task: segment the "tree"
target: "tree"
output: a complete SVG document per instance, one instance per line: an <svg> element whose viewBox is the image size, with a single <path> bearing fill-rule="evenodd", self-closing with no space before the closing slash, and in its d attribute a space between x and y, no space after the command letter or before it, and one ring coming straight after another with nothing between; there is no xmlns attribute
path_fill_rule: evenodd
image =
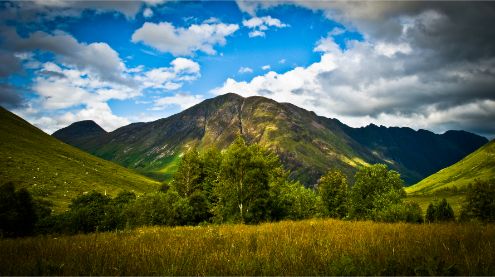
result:
<svg viewBox="0 0 495 277"><path fill-rule="evenodd" d="M468 187L464 204L462 209L461 218L466 219L472 218L487 222L495 222L495 180L486 181L482 181L476 180L473 184Z"/></svg>
<svg viewBox="0 0 495 277"><path fill-rule="evenodd" d="M185 152L179 164L178 170L176 172L173 177L173 185L175 189L182 197L186 197L192 194L194 191L202 189L201 186L203 176L202 173L202 168L203 166L199 156L199 154L195 148L192 148Z"/></svg>
<svg viewBox="0 0 495 277"><path fill-rule="evenodd" d="M283 213L283 219L299 220L314 217L323 216L325 209L325 205L321 197L315 193L311 188L306 188L298 182L286 182L281 191L281 195L280 195Z"/></svg>
<svg viewBox="0 0 495 277"><path fill-rule="evenodd" d="M387 166L382 164L377 164L370 166L361 168L355 175L355 182L351 189L350 196L350 208L349 213L351 217L363 219L372 219L376 214L390 205L400 203L405 196L405 192L403 188L403 182L400 177L400 174L392 170L388 170Z"/></svg>
<svg viewBox="0 0 495 277"><path fill-rule="evenodd" d="M70 211L69 212L70 223L69 224L70 232L75 233L81 232L85 233L105 230L103 223L105 216L107 206L110 202L112 198L95 191L93 191L88 194L80 196L72 200L69 206Z"/></svg>
<svg viewBox="0 0 495 277"><path fill-rule="evenodd" d="M271 206L270 187L271 182L278 179L278 175L284 172L277 156L257 144L249 145L239 136L227 149L224 154L220 167L218 179L218 184L213 191L218 199L214 211L217 221L237 221L249 223L254 223L269 219L271 211L267 208Z"/></svg>
<svg viewBox="0 0 495 277"><path fill-rule="evenodd" d="M443 198L439 203L435 202L436 203L430 203L427 210L426 215L426 221L430 222L449 221L450 221L455 219L454 212L452 208L445 198Z"/></svg>
<svg viewBox="0 0 495 277"><path fill-rule="evenodd" d="M9 182L0 186L0 236L23 236L32 234L37 220L37 216L33 200L29 192L24 187L16 191L13 182Z"/></svg>
<svg viewBox="0 0 495 277"><path fill-rule="evenodd" d="M346 177L340 170L336 169L332 169L320 178L317 185L318 191L321 196L326 208L327 208L328 212L331 217L342 218L347 215L347 208L348 186Z"/></svg>

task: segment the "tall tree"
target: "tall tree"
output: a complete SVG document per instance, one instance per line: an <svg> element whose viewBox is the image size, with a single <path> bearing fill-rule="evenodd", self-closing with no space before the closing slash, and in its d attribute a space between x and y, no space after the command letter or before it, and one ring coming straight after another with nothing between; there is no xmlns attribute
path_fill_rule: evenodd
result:
<svg viewBox="0 0 495 277"><path fill-rule="evenodd" d="M221 221L230 220L245 222L258 222L262 220L266 220L270 214L270 183L284 170L281 170L281 164L277 156L257 144L247 145L242 137L237 137L235 141L228 147L223 156L219 174L219 182L215 189L215 193L218 199L215 209L216 218Z"/></svg>
<svg viewBox="0 0 495 277"><path fill-rule="evenodd" d="M356 218L369 219L373 219L374 213L381 211L390 205L400 203L406 195L403 186L403 182L400 176L400 174L392 170L388 170L387 166L382 164L376 164L370 166L361 168L355 175L355 182L351 189L350 198L350 216Z"/></svg>
<svg viewBox="0 0 495 277"><path fill-rule="evenodd" d="M194 191L203 189L201 187L203 175L202 174L202 169L203 165L198 152L194 147L185 152L181 160L177 171L173 177L173 185L181 197L187 197L191 195Z"/></svg>
<svg viewBox="0 0 495 277"><path fill-rule="evenodd" d="M318 191L321 196L330 216L332 217L341 218L345 217L347 214L347 207L348 187L347 178L340 170L336 169L331 169L324 175L320 178L317 187Z"/></svg>

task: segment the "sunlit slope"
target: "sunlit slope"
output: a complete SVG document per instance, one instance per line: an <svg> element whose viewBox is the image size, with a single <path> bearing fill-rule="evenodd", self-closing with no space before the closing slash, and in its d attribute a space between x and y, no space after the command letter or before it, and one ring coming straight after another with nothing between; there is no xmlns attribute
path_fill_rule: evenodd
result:
<svg viewBox="0 0 495 277"><path fill-rule="evenodd" d="M418 183L405 189L410 194L415 194L419 193L429 194L448 188L454 188L461 189L478 179L483 180L495 179L495 140L491 141L460 161L451 166L441 170L434 174L424 179Z"/></svg>
<svg viewBox="0 0 495 277"><path fill-rule="evenodd" d="M5 183L11 181L18 187L27 187L34 196L48 199L54 202L56 210L63 210L72 198L85 192L93 190L113 195L124 189L138 193L155 190L158 185L157 182L118 165L91 155L76 148L59 141L43 132L17 116L0 107L0 182Z"/></svg>

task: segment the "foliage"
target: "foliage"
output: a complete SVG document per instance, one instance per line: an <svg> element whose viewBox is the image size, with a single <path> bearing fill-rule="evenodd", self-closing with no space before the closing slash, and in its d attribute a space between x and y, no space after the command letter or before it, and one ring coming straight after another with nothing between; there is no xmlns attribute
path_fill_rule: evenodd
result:
<svg viewBox="0 0 495 277"><path fill-rule="evenodd" d="M12 236L23 236L32 234L37 220L37 215L33 201L33 200L29 192L24 187L16 191L13 182L9 182L0 186L0 237L5 236L9 237Z"/></svg>
<svg viewBox="0 0 495 277"><path fill-rule="evenodd" d="M378 212L375 216L375 220L379 221L388 222L400 222L419 223L423 223L423 214L422 210L418 204L414 202L408 202L404 203L393 204Z"/></svg>
<svg viewBox="0 0 495 277"><path fill-rule="evenodd" d="M400 177L400 174L392 170L388 170L386 165L380 164L377 164L359 169L355 176L355 182L351 189L350 196L350 207L349 214L351 218L366 219L371 219L378 213L385 209L389 206L395 204L399 204L405 196L405 192L403 188L403 182Z"/></svg>
<svg viewBox="0 0 495 277"><path fill-rule="evenodd" d="M445 198L444 198L438 203L430 203L427 210L426 215L426 221L430 222L447 221L451 221L455 220L455 217L454 212L452 208Z"/></svg>
<svg viewBox="0 0 495 277"><path fill-rule="evenodd" d="M328 211L330 217L341 218L345 217L347 214L347 210L348 186L346 177L340 170L336 169L332 169L320 178L317 187L323 201Z"/></svg>
<svg viewBox="0 0 495 277"><path fill-rule="evenodd" d="M279 202L283 211L283 218L287 219L296 220L305 219L325 215L325 208L321 197L316 194L312 189L306 188L297 182L290 182L282 187Z"/></svg>
<svg viewBox="0 0 495 277"><path fill-rule="evenodd" d="M178 169L174 175L172 184L181 197L188 197L196 191L202 189L201 184L203 176L202 175L202 169L203 165L200 159L199 154L195 148L193 148L185 152L179 164Z"/></svg>
<svg viewBox="0 0 495 277"><path fill-rule="evenodd" d="M471 219L477 219L482 221L491 222L495 222L495 180L493 179L489 181L477 181L469 186L467 191L464 205L462 209L461 216L462 220Z"/></svg>

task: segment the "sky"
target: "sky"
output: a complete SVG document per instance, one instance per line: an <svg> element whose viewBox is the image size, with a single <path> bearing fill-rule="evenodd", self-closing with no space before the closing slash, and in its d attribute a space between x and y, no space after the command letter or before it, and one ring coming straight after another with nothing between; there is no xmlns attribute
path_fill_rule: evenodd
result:
<svg viewBox="0 0 495 277"><path fill-rule="evenodd" d="M133 1L90 1L41 0L31 1L0 2L0 105L15 113L46 132L51 133L76 121L93 120L108 131L135 122L146 122L173 115L206 99L230 92L246 97L260 95L281 102L289 102L325 117L335 118L355 128L368 125L403 126L442 133L448 130L467 130L493 139L495 134L495 27L495 2L367 1L216 1L192 2L155 0Z"/></svg>

